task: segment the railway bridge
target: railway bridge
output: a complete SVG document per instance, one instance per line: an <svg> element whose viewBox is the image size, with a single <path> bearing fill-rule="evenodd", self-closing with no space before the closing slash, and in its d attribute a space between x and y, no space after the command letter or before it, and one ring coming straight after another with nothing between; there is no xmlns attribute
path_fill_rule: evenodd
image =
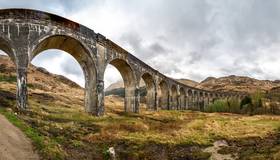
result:
<svg viewBox="0 0 280 160"><path fill-rule="evenodd" d="M127 112L139 112L140 94L140 80L143 79L145 83L147 92L147 107L149 110L168 109L193 109L202 110L216 99L237 97L235 98L240 98L245 95L237 93L214 92L192 87L181 83L171 78L166 76L143 62L104 36L82 25L62 17L52 14L40 11L25 9L5 9L0 11L0 49L4 51L11 59L15 63L17 74L17 108L24 109L28 108L27 98L27 71L32 59L42 52L49 49L57 49L65 51L74 57L80 65L83 71L85 78L85 111L97 116L102 116L104 112L104 74L106 67L110 64L117 68L120 73L124 81L125 91L125 97L124 110Z"/></svg>

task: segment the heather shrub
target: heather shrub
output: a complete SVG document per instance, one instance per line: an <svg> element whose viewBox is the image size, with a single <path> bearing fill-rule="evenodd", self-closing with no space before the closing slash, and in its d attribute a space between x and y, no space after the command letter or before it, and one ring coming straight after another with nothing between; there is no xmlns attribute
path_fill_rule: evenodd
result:
<svg viewBox="0 0 280 160"><path fill-rule="evenodd" d="M240 101L236 98L230 98L227 102L228 104L229 112L234 113L240 113Z"/></svg>
<svg viewBox="0 0 280 160"><path fill-rule="evenodd" d="M205 111L208 112L227 112L229 111L229 107L227 103L227 101L223 100L215 100L217 101L213 101L215 102L206 107Z"/></svg>

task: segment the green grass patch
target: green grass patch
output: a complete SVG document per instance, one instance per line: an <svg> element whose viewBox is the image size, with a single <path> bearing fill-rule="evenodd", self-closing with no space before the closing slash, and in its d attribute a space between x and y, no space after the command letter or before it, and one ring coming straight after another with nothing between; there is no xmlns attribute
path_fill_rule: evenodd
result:
<svg viewBox="0 0 280 160"><path fill-rule="evenodd" d="M6 75L0 74L0 82L5 82L12 83L17 81L17 77L14 75Z"/></svg>

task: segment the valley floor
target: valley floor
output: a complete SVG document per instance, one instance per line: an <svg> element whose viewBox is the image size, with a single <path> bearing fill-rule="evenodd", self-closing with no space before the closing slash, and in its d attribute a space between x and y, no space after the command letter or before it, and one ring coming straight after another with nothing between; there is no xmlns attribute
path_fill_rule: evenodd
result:
<svg viewBox="0 0 280 160"><path fill-rule="evenodd" d="M230 154L242 159L280 159L280 117L274 116L245 116L230 114L206 113L187 111L166 111L152 112L144 111L140 114L127 114L122 112L120 108L107 107L107 116L97 118L85 113L81 107L71 105L61 104L51 101L52 104L35 99L30 99L30 104L31 110L15 117L31 128L33 133L29 135L39 150L40 155L45 159L108 159L108 148L113 146L118 159L208 159L211 155L204 150L218 140L225 140L228 145L220 148L218 152L222 154ZM2 113L8 115L13 113L2 109ZM39 140L35 137L39 135ZM110 103L110 99L106 103Z"/></svg>
<svg viewBox="0 0 280 160"><path fill-rule="evenodd" d="M221 145L218 150L214 151L222 155L233 155L232 158L241 159L280 159L280 116L264 115L251 116L221 113L206 113L191 111L169 111L161 110L154 112L145 110L145 106L142 104L140 114L123 113L123 102L121 98L112 96L108 96L105 101L106 113L105 117L95 117L86 113L83 108L83 96L83 91L78 89L65 88L58 91L54 89L39 89L30 84L29 93L29 110L23 113L17 115L5 108L13 108L15 105L15 83L11 82L0 82L0 113L3 114L26 134L32 141L42 159L66 159L71 160L77 159L81 160L104 159L109 159L108 147L113 147L116 153L117 159L127 159L131 160L144 159L153 159L157 160L172 159L207 159L212 155L206 152L208 147L212 146L214 142L228 145Z"/></svg>

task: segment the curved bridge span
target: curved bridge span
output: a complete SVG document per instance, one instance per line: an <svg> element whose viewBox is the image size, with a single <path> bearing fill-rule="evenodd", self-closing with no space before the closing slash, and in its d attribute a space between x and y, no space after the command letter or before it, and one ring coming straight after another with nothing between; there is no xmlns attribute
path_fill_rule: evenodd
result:
<svg viewBox="0 0 280 160"><path fill-rule="evenodd" d="M15 64L17 72L17 105L19 109L27 109L27 70L29 65L33 58L41 52L48 49L60 49L72 55L80 65L85 75L85 111L94 115L99 116L104 114L104 73L107 65L110 64L116 67L119 71L124 81L125 91L125 112L139 112L140 93L139 88L141 77L146 84L147 94L147 106L149 110L166 109L193 109L202 110L216 99L221 98L232 98L230 97L242 98L244 95L240 93L221 93L204 90L185 85L175 80L164 75L146 64L119 46L102 35L82 25L59 16L39 11L24 9L5 9L0 11L0 49L7 53Z"/></svg>

